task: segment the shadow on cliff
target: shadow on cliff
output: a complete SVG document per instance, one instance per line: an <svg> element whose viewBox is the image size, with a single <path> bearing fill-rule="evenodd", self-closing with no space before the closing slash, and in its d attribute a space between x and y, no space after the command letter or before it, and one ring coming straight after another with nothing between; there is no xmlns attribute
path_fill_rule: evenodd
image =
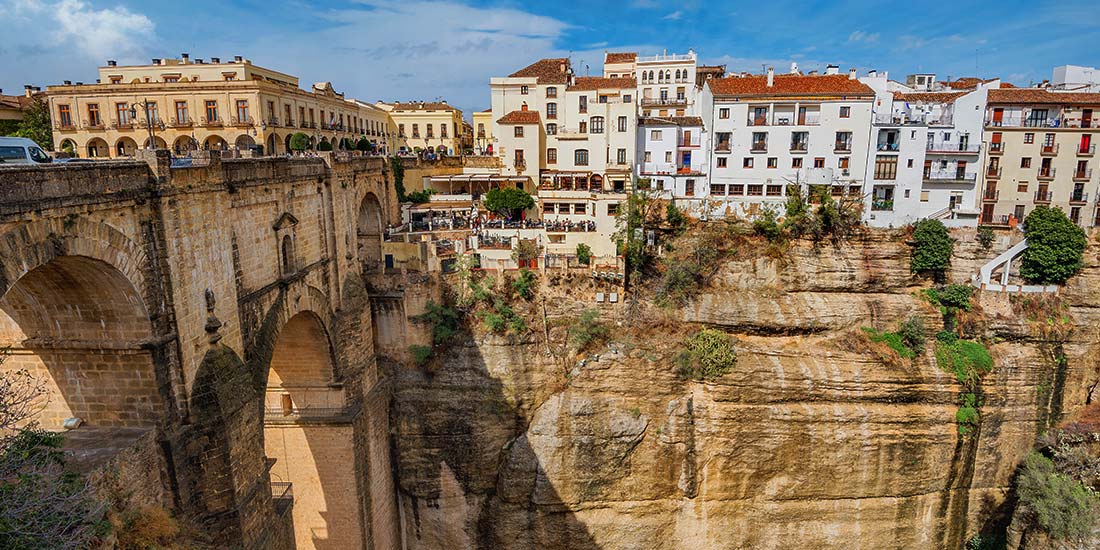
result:
<svg viewBox="0 0 1100 550"><path fill-rule="evenodd" d="M398 484L408 548L542 548L599 549L587 526L579 520L552 484L527 435L535 407L509 395L500 377L505 374L517 388L531 384L525 354L537 351L530 334L522 343L491 335L480 347L469 330L460 330L449 347L439 348L427 367L411 367L389 357L379 359L393 383L391 422L395 474ZM496 346L514 355L506 363L521 366L505 373L481 352L482 348Z"/></svg>

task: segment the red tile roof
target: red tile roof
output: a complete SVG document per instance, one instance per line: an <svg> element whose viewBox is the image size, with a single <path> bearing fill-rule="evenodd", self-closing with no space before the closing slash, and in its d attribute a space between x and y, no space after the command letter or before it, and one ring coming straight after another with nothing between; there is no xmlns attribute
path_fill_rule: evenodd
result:
<svg viewBox="0 0 1100 550"><path fill-rule="evenodd" d="M567 72L570 67L568 58L549 58L542 59L508 76L511 77L530 77L537 78L538 84L565 84L568 80L568 74Z"/></svg>
<svg viewBox="0 0 1100 550"><path fill-rule="evenodd" d="M34 98L23 95L0 95L0 107L11 109L23 110L31 104Z"/></svg>
<svg viewBox="0 0 1100 550"><path fill-rule="evenodd" d="M989 89L988 104L1052 104L1075 105L1100 105L1100 93L1062 92L1055 92L1043 89L1029 88L1010 88L1006 89Z"/></svg>
<svg viewBox="0 0 1100 550"><path fill-rule="evenodd" d="M395 111L414 111L437 110L441 110L458 111L458 109L444 102L395 102L393 105Z"/></svg>
<svg viewBox="0 0 1100 550"><path fill-rule="evenodd" d="M635 78L615 78L593 77L577 77L572 85L567 88L570 90L586 90L609 89L633 89L637 86Z"/></svg>
<svg viewBox="0 0 1100 550"><path fill-rule="evenodd" d="M637 57L637 53L633 52L609 52L605 54L605 64L612 63L626 63L635 61Z"/></svg>
<svg viewBox="0 0 1100 550"><path fill-rule="evenodd" d="M667 126L671 125L680 126L703 126L703 118L694 116L684 116L680 117L639 117L638 124L644 126Z"/></svg>
<svg viewBox="0 0 1100 550"><path fill-rule="evenodd" d="M846 75L822 75L814 76L792 75L775 75L772 88L767 86L767 77L762 75L743 77L711 78L706 83L716 96L798 97L815 96L874 97L874 91L869 87L858 80L851 79Z"/></svg>
<svg viewBox="0 0 1100 550"><path fill-rule="evenodd" d="M540 124L540 116L538 111L525 110L518 110L510 112L496 121L500 124Z"/></svg>
<svg viewBox="0 0 1100 550"><path fill-rule="evenodd" d="M953 89L972 89L987 81L980 78L972 77L963 77L947 83L947 86Z"/></svg>
<svg viewBox="0 0 1100 550"><path fill-rule="evenodd" d="M920 92L912 93L894 92L893 97L895 101L900 101L924 103L949 103L953 102L957 99L971 92Z"/></svg>

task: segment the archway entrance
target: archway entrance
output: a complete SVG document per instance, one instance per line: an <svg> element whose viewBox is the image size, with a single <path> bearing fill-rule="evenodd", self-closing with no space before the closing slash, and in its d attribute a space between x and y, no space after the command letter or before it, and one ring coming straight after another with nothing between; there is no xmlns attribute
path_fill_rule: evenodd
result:
<svg viewBox="0 0 1100 550"><path fill-rule="evenodd" d="M116 150L115 152L117 157L134 157L137 147L137 143L132 139L128 137L121 137L116 144Z"/></svg>
<svg viewBox="0 0 1100 550"><path fill-rule="evenodd" d="M320 318L312 312L302 312L292 317L279 334L271 357L265 394L264 427L265 455L275 461L271 469L272 493L278 509L288 488L293 500L292 514L297 549L327 549L362 547L362 537L352 415L342 385L334 381L335 368L328 334Z"/></svg>
<svg viewBox="0 0 1100 550"><path fill-rule="evenodd" d="M206 150L224 150L228 147L224 139L217 135L211 135L204 140L203 148Z"/></svg>
<svg viewBox="0 0 1100 550"><path fill-rule="evenodd" d="M176 139L173 145L173 149L176 154L184 154L197 149L197 141L189 135L182 135Z"/></svg>
<svg viewBox="0 0 1100 550"><path fill-rule="evenodd" d="M254 139L250 136L246 134L242 134L235 139L235 147L239 150L248 150L253 148L256 144Z"/></svg>
<svg viewBox="0 0 1100 550"><path fill-rule="evenodd" d="M93 138L88 143L86 147L87 149L87 158L104 158L109 157L110 150L106 141L100 138Z"/></svg>
<svg viewBox="0 0 1100 550"><path fill-rule="evenodd" d="M106 456L92 451L116 448L154 428L163 414L163 401L149 347L152 336L152 328L141 297L128 279L118 270L102 261L82 256L61 256L26 273L0 297L0 347L10 348L10 354L0 370L25 370L46 385L47 391L42 408L34 419L46 430L61 431L64 425L81 425L66 433L66 445L74 454L77 468L92 467Z"/></svg>
<svg viewBox="0 0 1100 550"><path fill-rule="evenodd" d="M271 156L278 154L277 146L276 144L280 141L275 133L267 137L267 148L266 155Z"/></svg>
<svg viewBox="0 0 1100 550"><path fill-rule="evenodd" d="M368 193L361 204L358 217L357 230L359 256L364 272L379 270L382 266L383 217L382 207L377 197L373 193Z"/></svg>

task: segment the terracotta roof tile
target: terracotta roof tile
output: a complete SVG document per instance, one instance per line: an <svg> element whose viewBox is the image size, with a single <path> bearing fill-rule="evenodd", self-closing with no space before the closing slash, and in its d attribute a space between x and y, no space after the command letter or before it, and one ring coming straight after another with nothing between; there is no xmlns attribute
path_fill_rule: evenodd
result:
<svg viewBox="0 0 1100 550"><path fill-rule="evenodd" d="M497 123L502 124L540 124L540 116L538 111L525 110L515 110L498 119Z"/></svg>
<svg viewBox="0 0 1100 550"><path fill-rule="evenodd" d="M508 76L511 77L530 77L537 78L538 84L565 84L568 80L568 71L570 67L568 58L548 58L542 59Z"/></svg>
<svg viewBox="0 0 1100 550"><path fill-rule="evenodd" d="M33 102L34 98L23 95L0 95L0 105L10 109L17 109L22 110L28 107Z"/></svg>
<svg viewBox="0 0 1100 550"><path fill-rule="evenodd" d="M767 77L762 75L744 77L712 78L706 82L716 96L761 96L765 97L786 96L845 96L850 97L873 96L875 91L858 80L851 79L846 75L825 75L813 76L791 75L775 75L772 88L767 86Z"/></svg>
<svg viewBox="0 0 1100 550"><path fill-rule="evenodd" d="M703 126L703 118L695 116L684 116L680 117L639 117L638 124L644 126L666 126L670 125L683 126Z"/></svg>
<svg viewBox="0 0 1100 550"><path fill-rule="evenodd" d="M900 101L926 103L950 103L961 97L966 95L971 92L960 91L962 92L917 92L913 93L893 92L893 97L895 101Z"/></svg>
<svg viewBox="0 0 1100 550"><path fill-rule="evenodd" d="M953 89L971 89L975 88L980 84L987 82L983 79L974 77L963 77L947 83L947 86Z"/></svg>
<svg viewBox="0 0 1100 550"><path fill-rule="evenodd" d="M635 78L615 78L593 77L577 77L572 85L568 86L568 90L586 90L609 89L633 89L637 86Z"/></svg>
<svg viewBox="0 0 1100 550"><path fill-rule="evenodd" d="M989 89L988 104L1059 104L1082 105L1100 105L1100 93L1062 92L1053 92L1048 90L1032 88L1010 88L1006 89Z"/></svg>
<svg viewBox="0 0 1100 550"><path fill-rule="evenodd" d="M436 110L441 110L458 111L458 109L444 102L396 102L392 104L395 111L413 111Z"/></svg>
<svg viewBox="0 0 1100 550"><path fill-rule="evenodd" d="M604 64L615 63L623 63L634 62L637 57L637 52L609 52L605 54Z"/></svg>

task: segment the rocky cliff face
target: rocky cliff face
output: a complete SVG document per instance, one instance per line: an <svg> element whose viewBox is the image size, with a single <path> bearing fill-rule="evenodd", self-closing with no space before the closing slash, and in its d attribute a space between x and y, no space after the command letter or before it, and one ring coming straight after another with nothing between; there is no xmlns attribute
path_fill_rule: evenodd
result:
<svg viewBox="0 0 1100 550"><path fill-rule="evenodd" d="M942 371L929 351L912 362L892 360L864 345L859 326L890 328L915 313L937 328L941 314L918 296L921 284L908 274L909 249L896 234L877 233L839 248L794 245L784 259L731 259L692 304L672 312L644 304L603 314L615 327L610 343L584 359L564 356L564 323L589 304L545 291L531 308L529 336L519 341L474 332L464 335L432 369L395 366L393 420L398 481L408 548L591 548L640 549L753 548L959 548L974 532L1009 521L1006 497L1013 472L1040 432L1090 399L1099 375L1100 277L1094 247L1086 252L1087 269L1063 290L1065 330L1052 334L1041 317L1028 320L1019 303L1004 296L979 296L981 310L971 318L991 344L995 369L984 377L980 427L961 436L955 423L960 387L952 374ZM686 328L698 322L738 335L738 362L732 372L705 382L679 379L672 359ZM950 279L962 282L993 254L960 241ZM542 325L543 302L550 319Z"/></svg>

